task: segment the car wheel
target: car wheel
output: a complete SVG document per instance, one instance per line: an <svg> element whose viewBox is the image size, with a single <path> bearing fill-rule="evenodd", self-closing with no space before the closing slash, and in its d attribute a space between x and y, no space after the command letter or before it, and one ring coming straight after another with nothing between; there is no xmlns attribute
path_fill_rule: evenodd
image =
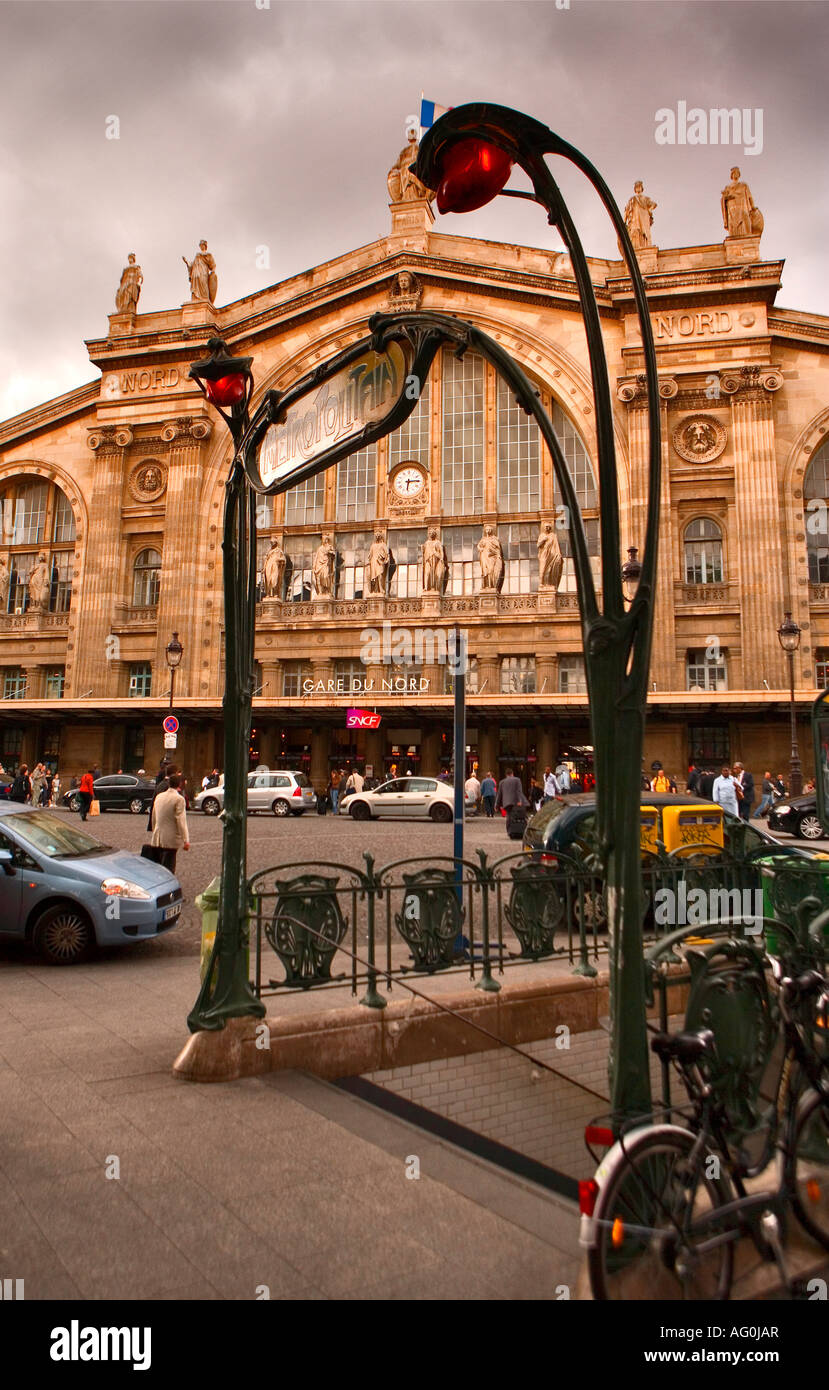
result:
<svg viewBox="0 0 829 1390"><path fill-rule="evenodd" d="M371 819L371 815L369 807L363 802L357 802L349 808L349 814L353 820L365 822Z"/></svg>
<svg viewBox="0 0 829 1390"><path fill-rule="evenodd" d="M445 803L438 802L431 807L429 813L430 818L433 822L440 823L449 823L453 818L453 813L451 808Z"/></svg>
<svg viewBox="0 0 829 1390"><path fill-rule="evenodd" d="M220 806L218 800L214 798L206 798L202 803L201 809L205 815L212 816L216 816L220 810Z"/></svg>
<svg viewBox="0 0 829 1390"><path fill-rule="evenodd" d="M70 810L77 813L80 809L80 801L79 797L74 795L69 797L67 803Z"/></svg>
<svg viewBox="0 0 829 1390"><path fill-rule="evenodd" d="M140 814L144 812L146 808L146 804L140 797L132 798L129 804L129 809L132 814Z"/></svg>
<svg viewBox="0 0 829 1390"><path fill-rule="evenodd" d="M824 838L826 833L817 815L813 813L807 813L801 817L797 825L796 833L802 838L809 840L816 840Z"/></svg>
<svg viewBox="0 0 829 1390"><path fill-rule="evenodd" d="M290 804L283 798L276 798L272 804L272 810L274 815L281 817L286 817L290 814L291 810Z"/></svg>
<svg viewBox="0 0 829 1390"><path fill-rule="evenodd" d="M34 948L49 963L55 965L70 965L84 960L90 952L93 936L89 919L83 910L69 903L49 908L36 924L33 939Z"/></svg>

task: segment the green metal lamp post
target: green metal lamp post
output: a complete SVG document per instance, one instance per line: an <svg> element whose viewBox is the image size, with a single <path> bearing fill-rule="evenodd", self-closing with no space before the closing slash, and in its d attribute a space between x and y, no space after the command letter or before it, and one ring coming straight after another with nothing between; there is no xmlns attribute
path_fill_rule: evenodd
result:
<svg viewBox="0 0 829 1390"><path fill-rule="evenodd" d="M450 110L424 135L413 170L420 182L435 190L439 212L464 212L483 206L500 193L539 202L560 233L570 255L583 313L593 385L600 487L602 608L598 606L580 512L569 517L580 609L595 758L599 862L607 885L610 938L611 1035L610 1078L612 1108L618 1117L649 1111L650 1097L642 939L642 900L640 842L640 780L653 618L653 599L657 557L660 467L660 423L656 358L644 284L624 220L604 179L581 153L536 120L513 110L488 104L470 104ZM630 556L624 579L620 569L620 535L617 469L609 379L596 300L583 247L563 197L544 159L549 154L563 156L586 176L601 199L616 232L630 274L642 341L649 423L649 494L643 560ZM529 176L532 192L506 190L505 185L515 164ZM550 448L563 497L569 503L563 477L567 470L559 448ZM549 446L551 429L541 429ZM631 594L627 608L624 584Z"/></svg>
<svg viewBox="0 0 829 1390"><path fill-rule="evenodd" d="M223 699L224 747L224 822L218 917L214 949L196 1003L187 1020L191 1031L222 1029L229 1018L247 1015L264 1017L266 1007L253 995L248 982L247 945L247 885L246 881L247 771L244 756L250 738L256 591L256 522L255 497L245 472L239 446L249 424L248 407L253 388L250 358L233 358L220 338L208 340L209 358L192 364L190 372L208 402L218 410L230 430L235 452L226 486L222 545L226 650L226 681Z"/></svg>

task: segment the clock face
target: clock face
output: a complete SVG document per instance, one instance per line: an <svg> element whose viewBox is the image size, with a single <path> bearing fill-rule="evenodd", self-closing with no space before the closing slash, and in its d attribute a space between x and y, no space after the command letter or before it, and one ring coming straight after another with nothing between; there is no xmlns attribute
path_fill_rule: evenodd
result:
<svg viewBox="0 0 829 1390"><path fill-rule="evenodd" d="M398 470L394 477L392 484L393 490L398 497L407 500L415 499L422 493L425 483L425 478L420 469L414 466L407 466Z"/></svg>

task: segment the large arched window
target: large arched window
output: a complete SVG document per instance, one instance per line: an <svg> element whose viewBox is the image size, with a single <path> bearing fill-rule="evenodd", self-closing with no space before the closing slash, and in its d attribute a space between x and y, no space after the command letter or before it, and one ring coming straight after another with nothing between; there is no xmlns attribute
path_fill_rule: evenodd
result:
<svg viewBox="0 0 829 1390"><path fill-rule="evenodd" d="M138 554L133 564L133 605L137 607L157 606L159 601L161 556L157 550L145 549Z"/></svg>
<svg viewBox="0 0 829 1390"><path fill-rule="evenodd" d="M719 525L706 516L694 520L686 526L684 534L685 582L691 584L721 583L723 577L722 554L722 534Z"/></svg>
<svg viewBox="0 0 829 1390"><path fill-rule="evenodd" d="M803 492L805 503L806 523L805 527L809 577L810 583L823 584L829 582L829 439L818 449L807 469L804 481Z"/></svg>
<svg viewBox="0 0 829 1390"><path fill-rule="evenodd" d="M485 385L484 358L467 351L461 360L448 351L442 355L443 376L442 455L442 510L444 515L458 516L481 512L484 507L485 467Z"/></svg>
<svg viewBox="0 0 829 1390"><path fill-rule="evenodd" d="M75 531L75 518L67 497L57 485L22 475L0 486L0 515L2 519L0 538L0 560L6 567L8 585L5 576L0 577L0 612L23 613L30 608L29 577L42 555L48 568L49 592L44 606L52 613L68 612L71 602Z"/></svg>

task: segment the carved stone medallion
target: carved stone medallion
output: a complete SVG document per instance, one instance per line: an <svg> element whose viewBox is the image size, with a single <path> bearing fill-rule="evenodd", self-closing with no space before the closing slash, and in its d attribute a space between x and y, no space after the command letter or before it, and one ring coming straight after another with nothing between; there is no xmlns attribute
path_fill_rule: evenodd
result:
<svg viewBox="0 0 829 1390"><path fill-rule="evenodd" d="M694 463L706 463L717 459L724 451L727 437L725 428L715 417L700 414L686 417L673 432L673 445L677 454L685 460Z"/></svg>
<svg viewBox="0 0 829 1390"><path fill-rule="evenodd" d="M167 483L166 471L162 464L154 460L146 460L134 468L128 479L128 490L135 501L143 503L154 502L163 495Z"/></svg>

